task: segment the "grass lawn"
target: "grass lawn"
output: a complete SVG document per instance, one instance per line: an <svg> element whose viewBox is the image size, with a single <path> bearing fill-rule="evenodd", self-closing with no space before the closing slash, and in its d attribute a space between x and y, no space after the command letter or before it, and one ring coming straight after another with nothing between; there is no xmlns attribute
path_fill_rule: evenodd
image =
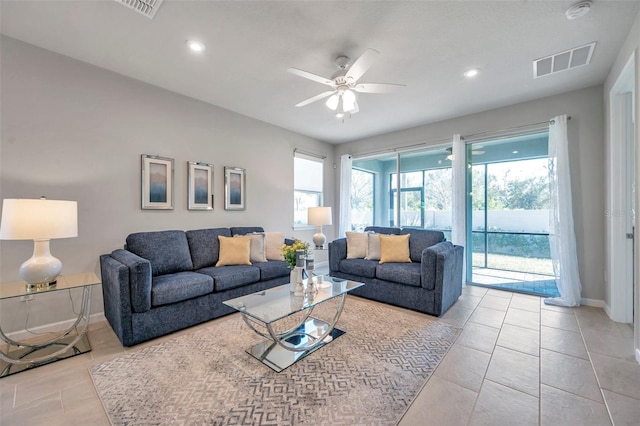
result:
<svg viewBox="0 0 640 426"><path fill-rule="evenodd" d="M533 258L529 258L497 254L488 254L487 268L530 273L549 275L553 275L553 269L551 259ZM484 267L484 253L473 253L473 266Z"/></svg>

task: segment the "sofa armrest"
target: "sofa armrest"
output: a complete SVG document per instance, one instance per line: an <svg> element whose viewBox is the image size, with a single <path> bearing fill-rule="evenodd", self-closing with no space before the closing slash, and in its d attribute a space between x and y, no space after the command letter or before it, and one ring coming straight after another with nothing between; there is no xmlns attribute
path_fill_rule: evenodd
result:
<svg viewBox="0 0 640 426"><path fill-rule="evenodd" d="M328 248L329 265L330 269L330 274L335 271L339 271L340 261L347 258L347 242L346 238L341 238L329 243Z"/></svg>
<svg viewBox="0 0 640 426"><path fill-rule="evenodd" d="M126 250L118 249L111 252L111 257L127 267L129 271L129 276L128 283L131 302L131 312L142 313L151 310L151 296L152 276L151 265L149 261L133 253Z"/></svg>
<svg viewBox="0 0 640 426"><path fill-rule="evenodd" d="M447 253L453 249L452 242L444 241L424 249L422 253L421 264L421 283L422 287L428 290L434 290L437 284L438 266L442 267L443 258Z"/></svg>
<svg viewBox="0 0 640 426"><path fill-rule="evenodd" d="M104 313L113 330L124 346L130 346L133 338L132 325L132 315L129 286L129 270L127 266L116 260L110 255L106 254L100 256L101 275L104 309Z"/></svg>

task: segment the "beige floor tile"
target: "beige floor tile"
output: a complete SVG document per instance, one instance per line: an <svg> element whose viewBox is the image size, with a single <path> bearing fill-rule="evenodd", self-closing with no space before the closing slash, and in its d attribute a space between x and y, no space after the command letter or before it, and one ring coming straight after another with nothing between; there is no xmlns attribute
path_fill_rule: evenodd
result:
<svg viewBox="0 0 640 426"><path fill-rule="evenodd" d="M474 311L470 309L461 308L454 305L441 317L438 320L446 323L452 325L459 327L463 327L473 313Z"/></svg>
<svg viewBox="0 0 640 426"><path fill-rule="evenodd" d="M510 299L512 298L514 294L513 292L500 290L494 289L489 289L487 293L487 296L493 296L505 298Z"/></svg>
<svg viewBox="0 0 640 426"><path fill-rule="evenodd" d="M510 307L529 311L536 312L540 312L540 298L535 296L530 296L518 295L514 295L511 300Z"/></svg>
<svg viewBox="0 0 640 426"><path fill-rule="evenodd" d="M490 327L480 324L471 322L466 325L457 339L456 343L491 354L492 353L500 330L496 328Z"/></svg>
<svg viewBox="0 0 640 426"><path fill-rule="evenodd" d="M532 355L539 356L540 346L540 333L539 331L516 326L508 324L504 324L501 330L496 345Z"/></svg>
<svg viewBox="0 0 640 426"><path fill-rule="evenodd" d="M472 310L476 308L481 301L483 297L478 297L467 293L463 293L453 306L461 308L470 309Z"/></svg>
<svg viewBox="0 0 640 426"><path fill-rule="evenodd" d="M463 293L473 295L478 297L482 297L487 294L488 289L483 287L471 285L466 285L462 290Z"/></svg>
<svg viewBox="0 0 640 426"><path fill-rule="evenodd" d="M60 396L60 392L53 394L44 398L32 400L28 405L21 406L10 410L4 411L0 414L0 424L3 426L21 426L50 425L53 418L59 418L64 415Z"/></svg>
<svg viewBox="0 0 640 426"><path fill-rule="evenodd" d="M583 334L588 351L626 360L628 361L635 362L635 358L633 342L632 338L621 337L618 335L606 334L590 329L584 329Z"/></svg>
<svg viewBox="0 0 640 426"><path fill-rule="evenodd" d="M640 364L594 353L590 354L599 382L602 388L608 390L640 400Z"/></svg>
<svg viewBox="0 0 640 426"><path fill-rule="evenodd" d="M632 398L606 390L603 390L604 396L606 404L609 408L613 421L616 426L637 426L640 422L640 400Z"/></svg>
<svg viewBox="0 0 640 426"><path fill-rule="evenodd" d="M434 376L459 385L476 392L480 390L481 385L490 360L490 355L486 353L464 346L458 344L454 344L435 371Z"/></svg>
<svg viewBox="0 0 640 426"><path fill-rule="evenodd" d="M540 300L540 306L541 310L546 310L559 312L568 313L573 313L576 308L566 307L553 305L549 305L545 303L544 302L544 298L543 296Z"/></svg>
<svg viewBox="0 0 640 426"><path fill-rule="evenodd" d="M541 325L565 330L570 331L576 333L581 333L575 316L572 312L561 312L546 310L541 310Z"/></svg>
<svg viewBox="0 0 640 426"><path fill-rule="evenodd" d="M583 306L576 310L575 313L579 325L582 331L588 330L600 332L606 334L617 336L622 338L626 336L622 328L619 327L617 323L609 319L602 309L590 307L585 307Z"/></svg>
<svg viewBox="0 0 640 426"><path fill-rule="evenodd" d="M16 388L15 407L26 406L30 404L35 400L46 398L53 394L59 395L61 391L87 382L91 380L87 368L78 368L79 362L70 365L69 362L77 361L74 358L57 362L60 364L67 363L63 368L51 374L39 377L17 384ZM37 369L44 368L39 366ZM17 375L23 374L19 372Z"/></svg>
<svg viewBox="0 0 640 426"><path fill-rule="evenodd" d="M492 356L486 375L486 379L520 391L535 397L539 396L539 359L538 357L500 347L496 347Z"/></svg>
<svg viewBox="0 0 640 426"><path fill-rule="evenodd" d="M426 426L449 426L466 425L468 421L476 399L477 393L451 382L432 376L397 426L413 426L417 425Z"/></svg>
<svg viewBox="0 0 640 426"><path fill-rule="evenodd" d="M590 426L599 426L612 425L605 405L546 385L541 385L540 406L540 422L541 426L573 425Z"/></svg>
<svg viewBox="0 0 640 426"><path fill-rule="evenodd" d="M540 313L538 312L525 311L525 310L513 308L509 308L507 312L504 320L505 324L515 325L520 327L527 328L535 330L539 330L540 326Z"/></svg>
<svg viewBox="0 0 640 426"><path fill-rule="evenodd" d="M600 390L590 362L582 359L543 349L541 349L541 384L545 384L592 400L598 402L603 403Z"/></svg>
<svg viewBox="0 0 640 426"><path fill-rule="evenodd" d="M479 304L478 306L488 308L504 311L508 309L510 303L510 299L502 297L490 295L486 295Z"/></svg>
<svg viewBox="0 0 640 426"><path fill-rule="evenodd" d="M504 320L505 315L504 311L481 307L478 307L469 318L469 321L495 328L500 328Z"/></svg>
<svg viewBox="0 0 640 426"><path fill-rule="evenodd" d="M527 394L493 382L485 379L470 420L469 425L500 425L521 426L530 425L534 426L538 425L539 410L538 407L538 399Z"/></svg>
<svg viewBox="0 0 640 426"><path fill-rule="evenodd" d="M543 326L541 328L541 346L542 348L588 360L588 355L581 334L560 329Z"/></svg>

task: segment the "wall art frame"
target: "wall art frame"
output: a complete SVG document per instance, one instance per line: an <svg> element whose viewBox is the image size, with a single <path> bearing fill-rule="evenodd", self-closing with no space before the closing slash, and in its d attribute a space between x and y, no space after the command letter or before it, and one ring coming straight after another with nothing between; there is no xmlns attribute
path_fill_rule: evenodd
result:
<svg viewBox="0 0 640 426"><path fill-rule="evenodd" d="M225 178L225 210L246 210L246 171L244 168L224 166Z"/></svg>
<svg viewBox="0 0 640 426"><path fill-rule="evenodd" d="M141 205L142 209L149 209L172 210L174 207L174 159L151 155L141 154Z"/></svg>
<svg viewBox="0 0 640 426"><path fill-rule="evenodd" d="M201 162L194 162L188 161L188 210L213 210L213 174L214 168L213 164Z"/></svg>

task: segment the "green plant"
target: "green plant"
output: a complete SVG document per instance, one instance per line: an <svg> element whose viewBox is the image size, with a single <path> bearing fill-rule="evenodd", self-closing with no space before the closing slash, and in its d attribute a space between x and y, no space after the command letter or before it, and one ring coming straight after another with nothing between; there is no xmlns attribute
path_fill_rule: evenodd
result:
<svg viewBox="0 0 640 426"><path fill-rule="evenodd" d="M286 244L282 246L281 250L285 260L291 270L296 266L296 252L299 250L305 250L305 256L309 247L309 244L301 241L302 240L295 239L292 245L288 245Z"/></svg>

